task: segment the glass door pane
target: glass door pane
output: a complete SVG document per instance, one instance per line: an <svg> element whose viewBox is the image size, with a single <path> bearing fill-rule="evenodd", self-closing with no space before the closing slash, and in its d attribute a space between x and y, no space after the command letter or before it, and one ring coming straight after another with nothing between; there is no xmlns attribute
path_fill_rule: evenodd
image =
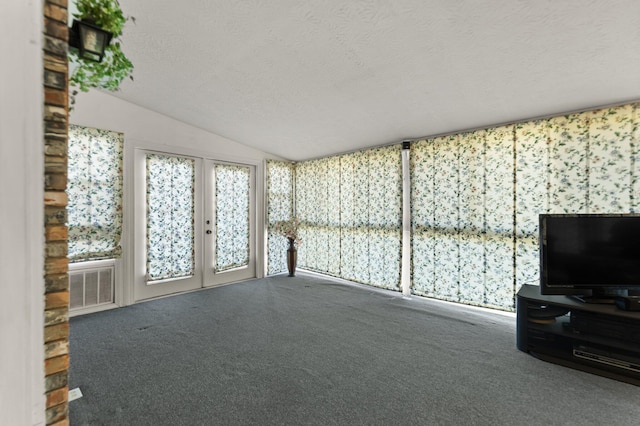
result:
<svg viewBox="0 0 640 426"><path fill-rule="evenodd" d="M195 213L194 209L195 171L195 161L191 159L157 154L147 154L146 162L147 168L147 267L146 278L148 282L167 279L192 276L195 268L194 247L194 227Z"/></svg>
<svg viewBox="0 0 640 426"><path fill-rule="evenodd" d="M249 264L250 250L250 212L249 207L250 185L250 167L221 164L216 164L214 168L215 185L216 191L215 197L216 219L216 254L215 273L241 267L245 267Z"/></svg>
<svg viewBox="0 0 640 426"><path fill-rule="evenodd" d="M208 174L205 205L207 206L205 226L205 263L207 267L205 271L205 285L216 285L255 277L255 236L254 226L255 222L254 189L254 166L221 163L208 160L207 165Z"/></svg>
<svg viewBox="0 0 640 426"><path fill-rule="evenodd" d="M192 158L162 153L136 151L135 162L135 221L135 243L136 249L134 298L137 300L190 290L202 287L201 263L199 259L201 251L200 227L195 225L201 221L199 187L200 160Z"/></svg>

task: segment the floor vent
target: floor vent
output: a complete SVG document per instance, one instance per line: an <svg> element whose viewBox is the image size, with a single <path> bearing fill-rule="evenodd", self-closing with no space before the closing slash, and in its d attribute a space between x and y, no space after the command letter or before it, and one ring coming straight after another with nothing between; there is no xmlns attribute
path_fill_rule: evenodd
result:
<svg viewBox="0 0 640 426"><path fill-rule="evenodd" d="M97 261L85 264L80 263L70 265L69 272L70 298L70 310L78 309L105 304L110 304L114 302L114 278L115 268L113 262L97 264Z"/></svg>

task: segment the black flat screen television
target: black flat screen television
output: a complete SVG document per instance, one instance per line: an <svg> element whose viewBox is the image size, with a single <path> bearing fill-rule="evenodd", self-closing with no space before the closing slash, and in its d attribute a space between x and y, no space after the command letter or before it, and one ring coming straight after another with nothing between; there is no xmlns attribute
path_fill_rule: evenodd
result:
<svg viewBox="0 0 640 426"><path fill-rule="evenodd" d="M620 295L637 294L640 290L640 214L541 214L539 218L540 224L540 276L541 294L556 294L583 296L589 301L605 303Z"/></svg>

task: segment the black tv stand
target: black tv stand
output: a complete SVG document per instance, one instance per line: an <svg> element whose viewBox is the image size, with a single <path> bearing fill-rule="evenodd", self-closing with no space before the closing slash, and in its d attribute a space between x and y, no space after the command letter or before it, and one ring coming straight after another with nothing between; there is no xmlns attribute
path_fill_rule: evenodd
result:
<svg viewBox="0 0 640 426"><path fill-rule="evenodd" d="M582 303L593 304L606 304L611 305L615 304L615 299L611 297L588 296L572 295L568 296Z"/></svg>
<svg viewBox="0 0 640 426"><path fill-rule="evenodd" d="M640 312L621 311L615 305L587 303L580 302L568 296L550 295L541 295L539 286L524 285L517 294L516 302L517 324L517 348L543 360L640 386Z"/></svg>

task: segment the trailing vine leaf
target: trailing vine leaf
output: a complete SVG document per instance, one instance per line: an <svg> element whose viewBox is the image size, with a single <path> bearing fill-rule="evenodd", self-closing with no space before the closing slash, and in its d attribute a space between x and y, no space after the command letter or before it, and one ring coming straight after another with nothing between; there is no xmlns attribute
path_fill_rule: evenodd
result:
<svg viewBox="0 0 640 426"><path fill-rule="evenodd" d="M130 20L135 23L135 19L131 17L125 17L117 0L77 0L76 5L78 12L73 15L75 19L91 22L113 34L112 40L105 50L105 55L101 63L89 60L85 60L79 57L76 49L69 49L69 59L75 68L69 79L69 85L77 89L70 90L70 110L75 103L75 95L80 91L86 92L91 88L100 88L112 91L117 91L122 81L127 77L133 80L132 74L134 66L122 51L120 38L122 34L125 23Z"/></svg>

